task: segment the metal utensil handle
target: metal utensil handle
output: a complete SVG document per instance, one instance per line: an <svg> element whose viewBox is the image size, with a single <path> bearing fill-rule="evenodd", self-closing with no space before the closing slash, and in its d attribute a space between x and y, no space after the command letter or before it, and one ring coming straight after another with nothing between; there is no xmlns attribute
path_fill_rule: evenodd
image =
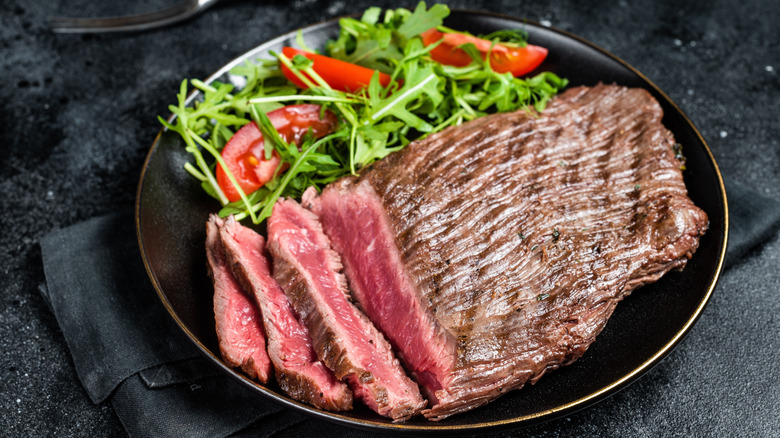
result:
<svg viewBox="0 0 780 438"><path fill-rule="evenodd" d="M161 27L185 20L201 12L220 0L188 0L170 7L150 13L111 17L87 18L52 17L48 20L52 31L58 33L97 33L142 31Z"/></svg>

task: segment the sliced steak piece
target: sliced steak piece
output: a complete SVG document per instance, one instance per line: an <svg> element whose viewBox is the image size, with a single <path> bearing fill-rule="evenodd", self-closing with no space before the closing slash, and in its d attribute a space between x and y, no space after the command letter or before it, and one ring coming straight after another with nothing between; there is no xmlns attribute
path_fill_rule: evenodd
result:
<svg viewBox="0 0 780 438"><path fill-rule="evenodd" d="M348 383L356 398L363 400L373 411L396 420L403 420L419 413L426 405L416 384L406 376L387 341L362 312L349 301L338 255L333 251L315 215L292 200L281 200L276 203L272 216L268 220L268 247L274 262L274 276L309 329L318 357L341 379Z"/></svg>
<svg viewBox="0 0 780 438"><path fill-rule="evenodd" d="M226 253L228 261L236 277L247 291L251 291L261 311L264 325L268 338L268 352L273 363L278 384L291 398L309 403L318 408L331 411L342 411L352 409L352 394L345 384L337 380L331 371L315 356L308 330L297 318L287 298L270 273L270 264L264 253L264 238L251 229L241 226L231 215L220 230L220 234Z"/></svg>
<svg viewBox="0 0 780 438"><path fill-rule="evenodd" d="M395 244L395 235L381 201L368 185L358 185L347 194L337 190L325 190L321 203L316 197L316 192L313 188L304 193L302 202L304 206L315 208L315 212L322 218L326 233L330 237L333 247L342 257L351 292L364 311L388 339L414 378L421 386L430 402L435 405L437 400L436 392L450 385L456 357L456 339L437 323L432 311L419 297L417 289L404 266L399 252Z"/></svg>
<svg viewBox="0 0 780 438"><path fill-rule="evenodd" d="M318 214L323 227L341 256L355 297L371 319L384 330L419 383L435 394L425 416L436 420L482 405L580 357L604 327L617 303L638 286L659 279L667 270L684 268L708 225L707 215L688 199L671 133L661 125L662 109L647 91L607 85L573 88L555 98L540 116L523 111L484 117L419 141L363 170L359 177L348 177L329 185L318 199L309 193L303 203ZM422 342L426 359L419 357Z"/></svg>
<svg viewBox="0 0 780 438"><path fill-rule="evenodd" d="M223 358L230 366L238 367L250 377L265 384L271 374L271 364L266 348L266 337L259 309L252 299L246 295L230 271L220 237L219 229L224 222L213 214L207 222L206 252L209 272L214 284L214 294L213 299L216 328L220 351Z"/></svg>

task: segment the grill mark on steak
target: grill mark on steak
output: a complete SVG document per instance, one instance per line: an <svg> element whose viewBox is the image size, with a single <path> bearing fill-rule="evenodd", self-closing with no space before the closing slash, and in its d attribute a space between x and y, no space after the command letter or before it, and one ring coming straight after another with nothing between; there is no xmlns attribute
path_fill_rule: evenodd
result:
<svg viewBox="0 0 780 438"><path fill-rule="evenodd" d="M366 316L349 301L338 255L333 251L315 215L291 200L281 200L276 203L272 216L268 219L268 248L274 260L274 275L298 314L309 329L317 355L334 373L336 377L347 382L356 397L362 400L373 410L396 421L404 420L418 414L426 405L416 384L406 376L387 341Z"/></svg>
<svg viewBox="0 0 780 438"><path fill-rule="evenodd" d="M219 232L228 260L236 277L246 290L251 292L262 314L264 328L268 336L268 353L274 366L277 382L284 392L294 399L311 404L318 408L331 411L341 411L350 410L352 406L352 394L346 385L337 380L331 371L316 357L308 330L298 319L284 293L271 275L269 262L265 254L263 237L248 228L242 226L231 216L225 222Z"/></svg>
<svg viewBox="0 0 780 438"><path fill-rule="evenodd" d="M446 386L437 391L433 406L423 414L436 420L479 406L580 357L601 331L618 302L639 285L654 281L670 269L681 269L694 252L707 226L707 215L690 202L673 149L674 137L661 123L662 109L647 91L607 85L573 88L553 99L541 116L522 111L484 117L415 142L364 170L359 177L348 177L328 186L319 199L353 197L356 192L374 192L386 213L402 265L422 302L435 316L436 322L457 340L455 363Z"/></svg>
<svg viewBox="0 0 780 438"><path fill-rule="evenodd" d="M214 287L213 303L218 341L221 354L227 364L240 368L251 378L256 379L263 383L267 382L271 372L271 363L266 350L266 336L260 311L250 297L246 295L231 273L219 233L219 229L223 224L222 220L212 214L206 225L207 229L206 248L208 272L212 279Z"/></svg>

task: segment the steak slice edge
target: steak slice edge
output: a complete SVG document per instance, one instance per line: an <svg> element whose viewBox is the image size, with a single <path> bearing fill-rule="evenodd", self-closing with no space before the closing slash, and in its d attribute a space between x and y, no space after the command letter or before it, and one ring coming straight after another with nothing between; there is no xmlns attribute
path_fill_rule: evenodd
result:
<svg viewBox="0 0 780 438"><path fill-rule="evenodd" d="M308 330L298 319L284 293L271 275L269 262L264 253L264 238L250 229L242 226L231 215L219 232L230 264L236 277L246 290L252 293L261 311L264 326L268 339L268 353L274 366L277 382L284 392L294 399L311 404L318 408L330 411L343 411L352 409L352 394L345 384L337 380L331 371L315 356Z"/></svg>
<svg viewBox="0 0 780 438"><path fill-rule="evenodd" d="M229 365L240 368L250 377L265 384L271 374L271 362L266 350L266 336L260 312L253 300L246 294L231 273L219 233L219 229L223 224L222 220L212 214L206 225L207 230L206 249L208 271L214 286L213 304L215 317L216 329L220 351L223 358Z"/></svg>
<svg viewBox="0 0 780 438"><path fill-rule="evenodd" d="M431 404L436 404L438 397L435 392L449 386L455 363L456 339L437 323L432 313L417 295L416 287L403 265L398 252L392 230L380 201L373 190L365 185L359 185L347 195L333 190L326 190L320 199L313 188L304 193L302 204L317 214L335 250L341 255L350 290L362 309L388 339L415 381L420 385Z"/></svg>
<svg viewBox="0 0 780 438"><path fill-rule="evenodd" d="M273 213L268 220L268 248L274 263L274 275L298 314L309 329L317 356L334 371L335 377L347 381L356 398L363 400L373 411L401 422L419 413L426 405L416 384L406 376L387 341L363 313L358 310L348 299L345 282L337 254L333 251L315 215L292 200L280 200L275 204Z"/></svg>

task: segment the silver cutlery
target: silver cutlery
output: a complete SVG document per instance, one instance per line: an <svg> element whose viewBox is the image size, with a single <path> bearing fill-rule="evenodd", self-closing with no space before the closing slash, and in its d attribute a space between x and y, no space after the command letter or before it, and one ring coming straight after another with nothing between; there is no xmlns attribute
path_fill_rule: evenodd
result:
<svg viewBox="0 0 780 438"><path fill-rule="evenodd" d="M219 1L220 0L186 0L167 8L154 12L122 16L89 18L53 17L48 20L52 31L58 33L95 33L140 31L158 28L182 21L195 16Z"/></svg>

